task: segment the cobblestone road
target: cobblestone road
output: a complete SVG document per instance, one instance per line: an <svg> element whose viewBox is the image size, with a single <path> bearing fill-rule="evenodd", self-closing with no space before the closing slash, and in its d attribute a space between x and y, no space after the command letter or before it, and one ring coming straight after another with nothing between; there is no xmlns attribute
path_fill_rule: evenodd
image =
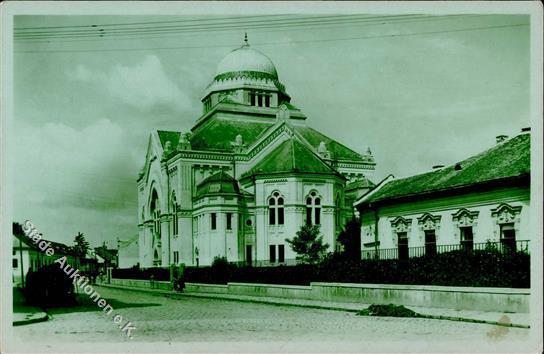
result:
<svg viewBox="0 0 544 354"><path fill-rule="evenodd" d="M269 341L286 343L294 341L315 342L323 341L336 342L355 342L366 343L380 341L391 343L406 341L454 341L460 343L465 343L477 341L490 343L521 342L528 338L529 330L488 325L428 319L362 317L347 312L240 302L212 299L186 297L174 299L141 292L96 287L97 291L108 300L118 314L135 325L132 340L125 338L112 319L94 306L66 311L51 311L53 317L50 321L14 328L16 339L44 342L144 342L237 342L242 341L265 342Z"/></svg>

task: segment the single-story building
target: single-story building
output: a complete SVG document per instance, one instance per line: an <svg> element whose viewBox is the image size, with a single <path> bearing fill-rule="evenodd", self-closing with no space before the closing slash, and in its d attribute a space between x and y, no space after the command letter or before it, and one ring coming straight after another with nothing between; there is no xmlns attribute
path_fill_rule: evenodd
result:
<svg viewBox="0 0 544 354"><path fill-rule="evenodd" d="M24 280L29 271L35 271L44 266L51 264L56 260L63 256L67 257L68 264L72 265L77 264L77 260L69 246L58 242L47 240L42 237L41 240L44 240L54 251L54 256L49 256L40 249L36 243L24 233L21 224L14 222L12 226L13 243L12 252L12 276L13 286L18 287L24 286Z"/></svg>
<svg viewBox="0 0 544 354"><path fill-rule="evenodd" d="M497 145L481 153L447 167L438 166L429 172L403 178L388 177L354 203L360 215L361 229L362 258L404 258L461 249L473 250L494 247L504 250L527 250L531 236L529 228L530 190L530 132L527 127L518 135L510 139L505 136L497 136Z"/></svg>

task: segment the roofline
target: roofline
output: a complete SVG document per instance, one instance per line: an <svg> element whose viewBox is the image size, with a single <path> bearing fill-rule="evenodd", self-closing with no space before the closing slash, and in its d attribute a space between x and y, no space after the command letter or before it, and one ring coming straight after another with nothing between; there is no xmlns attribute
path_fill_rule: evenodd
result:
<svg viewBox="0 0 544 354"><path fill-rule="evenodd" d="M387 176L374 186L374 188L370 190L353 203L354 208L355 207L360 204L364 202L372 195L380 189L389 182L395 178L393 174L390 174Z"/></svg>
<svg viewBox="0 0 544 354"><path fill-rule="evenodd" d="M346 178L337 172L333 170L330 172L307 172L301 171L293 172L295 171L285 172L279 172L263 173L259 172L250 174L239 179L241 184L242 181L253 180L260 176L286 176L291 177L289 176L308 175L314 175L329 176L341 179L346 181Z"/></svg>
<svg viewBox="0 0 544 354"><path fill-rule="evenodd" d="M201 115L190 130L193 133L218 112L233 112L244 115L261 117L267 115L272 123L276 123L276 114L279 107L257 107L235 103L230 103L221 101L216 104L207 112ZM297 120L306 120L307 118L305 114L300 110L290 110L290 119ZM234 106L246 108L246 111L242 111L234 109Z"/></svg>
<svg viewBox="0 0 544 354"><path fill-rule="evenodd" d="M197 200L207 196L235 196L239 197L244 195L242 193L230 192L208 192L210 193L205 193L201 195L197 195L191 199L196 200Z"/></svg>
<svg viewBox="0 0 544 354"><path fill-rule="evenodd" d="M346 186L345 191L349 191L356 190L363 188L369 188L371 190L376 186L371 181L372 185L370 186L366 186L352 187L348 187L349 184L346 184ZM351 182L354 183L356 182Z"/></svg>
<svg viewBox="0 0 544 354"><path fill-rule="evenodd" d="M210 180L210 178L215 176L219 174L224 175L222 174L226 174L229 178L230 176L230 180L220 180L220 182L237 182L237 180L233 177L229 175L229 174L222 170L219 171L207 177L198 184L197 183L196 187L199 187L205 184L210 182ZM216 181L211 181L212 182L218 182Z"/></svg>
<svg viewBox="0 0 544 354"><path fill-rule="evenodd" d="M408 194L390 198L380 199L375 201L371 201L371 203L383 205L385 204L398 203L409 201L416 199L427 199L433 197L443 197L452 195L456 195L460 192L469 193L467 192L486 190L492 189L496 187L506 187L514 185L530 187L530 173L524 173L524 174L474 183L451 187L432 190L419 193ZM361 201L354 203L354 207L368 201L368 197ZM367 193L362 199L367 196L370 197Z"/></svg>

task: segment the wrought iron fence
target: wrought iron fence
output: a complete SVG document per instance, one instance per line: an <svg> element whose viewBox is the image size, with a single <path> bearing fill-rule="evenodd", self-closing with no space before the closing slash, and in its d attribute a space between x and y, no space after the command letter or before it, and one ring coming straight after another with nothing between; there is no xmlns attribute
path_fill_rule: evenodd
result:
<svg viewBox="0 0 544 354"><path fill-rule="evenodd" d="M520 241L474 243L466 243L446 245L426 244L428 245L417 247L399 247L395 248L362 250L362 259L400 259L427 256L455 251L464 251L468 252L489 250L503 253L523 252L529 254L529 240L522 240Z"/></svg>

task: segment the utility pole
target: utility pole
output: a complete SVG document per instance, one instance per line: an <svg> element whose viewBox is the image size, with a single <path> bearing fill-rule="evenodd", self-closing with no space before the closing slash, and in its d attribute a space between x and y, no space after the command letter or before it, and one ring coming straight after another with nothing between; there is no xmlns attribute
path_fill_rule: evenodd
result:
<svg viewBox="0 0 544 354"><path fill-rule="evenodd" d="M25 288L25 283L23 262L22 245L22 241L23 240L19 239L19 244L20 260L21 276L22 288Z"/></svg>

